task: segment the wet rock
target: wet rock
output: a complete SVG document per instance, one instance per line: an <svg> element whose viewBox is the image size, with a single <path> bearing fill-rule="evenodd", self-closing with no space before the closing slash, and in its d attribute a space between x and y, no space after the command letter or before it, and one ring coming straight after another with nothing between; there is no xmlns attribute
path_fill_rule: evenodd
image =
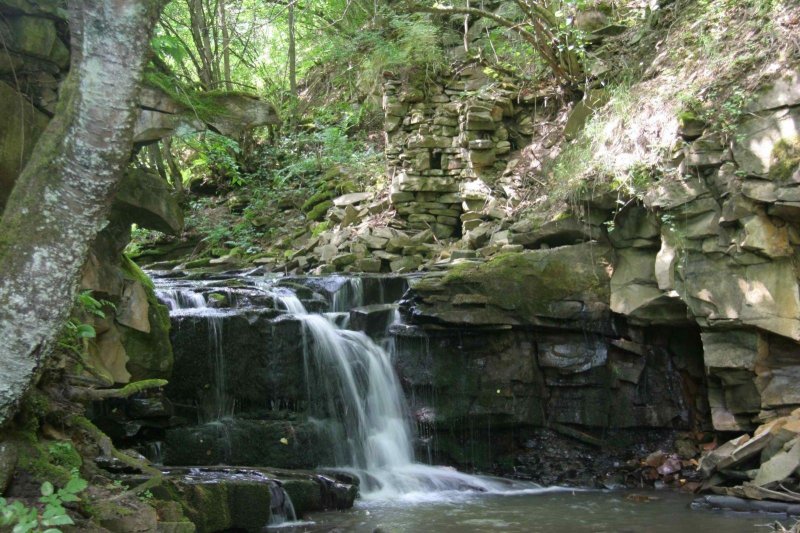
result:
<svg viewBox="0 0 800 533"><path fill-rule="evenodd" d="M541 339L538 344L538 358L540 366L544 368L556 368L563 372L569 372L576 373L583 372L592 368L605 365L607 358L607 347L600 339L587 339L583 336L574 336L564 335L560 337L551 336Z"/></svg>
<svg viewBox="0 0 800 533"><path fill-rule="evenodd" d="M127 404L129 416L133 418L160 418L172 416L173 412L171 403L166 398L160 397L151 397L149 398L133 398L129 400Z"/></svg>
<svg viewBox="0 0 800 533"><path fill-rule="evenodd" d="M16 469L19 452L19 447L14 440L7 439L0 442L0 493L4 493L13 476Z"/></svg>
<svg viewBox="0 0 800 533"><path fill-rule="evenodd" d="M274 420L233 419L229 418L197 426L170 429L166 431L164 446L164 462L170 465L201 465L234 464L283 468L312 468L320 464L330 463L329 448L318 434L316 428L311 423Z"/></svg>
<svg viewBox="0 0 800 533"><path fill-rule="evenodd" d="M397 304L376 304L374 305L354 308L350 312L350 328L358 331L362 331L371 337L376 338L386 337L388 326L393 322L397 309Z"/></svg>

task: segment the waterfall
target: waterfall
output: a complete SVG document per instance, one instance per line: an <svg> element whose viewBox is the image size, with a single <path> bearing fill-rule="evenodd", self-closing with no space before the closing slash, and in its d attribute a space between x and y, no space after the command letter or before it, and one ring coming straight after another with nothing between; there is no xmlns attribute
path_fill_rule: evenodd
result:
<svg viewBox="0 0 800 533"><path fill-rule="evenodd" d="M361 498L387 502L449 498L454 491L506 492L519 486L510 482L464 474L450 468L436 467L415 462L412 420L393 363L394 346L387 329L401 320L397 308L383 302L382 283L378 292L382 304L364 306L373 290L366 291L363 280L350 278L342 284L341 278L329 279L340 288L329 298L329 312L309 312L294 290L271 279L248 279L249 289L239 289L242 297L233 302L237 308L219 308L207 305L204 295L211 288L211 284L195 283L193 291L168 280L156 293L170 307L170 316L194 319L178 321L192 327L204 327L208 334L210 386L206 394L207 404L200 400L199 420L222 441L224 461L236 456L232 447L233 393L226 382L226 357L237 356L225 350L223 325L226 317L235 317L245 309L285 315L272 321L273 327L287 321L297 322L296 348L301 350L295 364L302 364L305 380L308 422L317 428L330 447L331 467L359 477ZM352 306L360 306L359 327L374 312L370 334L379 340L373 340L366 333L347 329ZM309 285L323 285L327 280L310 280ZM321 301L317 292L313 301L315 311ZM392 294L401 292L394 287ZM534 489L528 484L524 490Z"/></svg>
<svg viewBox="0 0 800 533"><path fill-rule="evenodd" d="M448 468L427 466L414 461L411 427L401 387L393 368L390 354L361 332L341 329L325 315L307 313L298 298L291 293L278 296L283 306L302 322L305 364L309 385L310 403L324 421L320 423L330 434L337 467L354 473L360 478L362 498L371 499L392 499L439 491L460 490L494 491L502 488L496 481L460 473Z"/></svg>
<svg viewBox="0 0 800 533"><path fill-rule="evenodd" d="M274 483L270 485L271 499L271 518L268 526L286 526L288 523L297 522L297 516L291 499L289 495L281 485Z"/></svg>
<svg viewBox="0 0 800 533"><path fill-rule="evenodd" d="M343 285L333 294L331 309L334 312L348 312L351 308L360 306L364 304L365 297L363 279L354 277L347 279Z"/></svg>
<svg viewBox="0 0 800 533"><path fill-rule="evenodd" d="M203 294L191 290L175 289L158 290L158 298L167 306L170 311L176 310L196 308L203 308L207 307Z"/></svg>
<svg viewBox="0 0 800 533"><path fill-rule="evenodd" d="M223 318L226 311L209 307L203 294L195 290L179 289L172 288L156 290L157 298L169 307L171 317L182 315L201 317L207 322L208 341L212 358L210 362L214 377L214 388L212 392L210 405L205 406L202 418L204 422L217 422L233 415L234 407L226 392L225 355L223 351Z"/></svg>

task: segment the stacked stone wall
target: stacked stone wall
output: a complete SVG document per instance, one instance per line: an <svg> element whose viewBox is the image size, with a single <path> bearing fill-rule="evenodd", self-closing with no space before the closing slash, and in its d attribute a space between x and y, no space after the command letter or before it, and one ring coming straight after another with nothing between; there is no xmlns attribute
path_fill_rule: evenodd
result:
<svg viewBox="0 0 800 533"><path fill-rule="evenodd" d="M486 196L485 185L480 180L492 183L506 167L513 149L528 143L534 132L533 114L542 103L536 95L523 95L518 88L488 79L478 65L421 87L413 82L390 78L385 81L383 103L387 141L386 156L392 184L391 200L398 214L412 230L432 229L437 237L445 238L460 234L474 225L475 217L465 214L483 209Z"/></svg>

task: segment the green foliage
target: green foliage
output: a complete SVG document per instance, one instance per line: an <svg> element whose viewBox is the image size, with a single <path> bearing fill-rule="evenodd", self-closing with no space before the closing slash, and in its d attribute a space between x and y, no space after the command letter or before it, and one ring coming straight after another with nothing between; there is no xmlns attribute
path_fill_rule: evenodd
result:
<svg viewBox="0 0 800 533"><path fill-rule="evenodd" d="M50 463L67 469L72 470L79 468L82 464L82 459L70 441L62 441L51 443L47 448L47 454L50 459Z"/></svg>
<svg viewBox="0 0 800 533"><path fill-rule="evenodd" d="M88 487L88 482L78 476L77 472L73 472L69 480L63 488L57 489L49 481L45 481L40 488L41 495L38 499L38 505L28 506L18 500L10 502L0 496L0 526L13 526L12 533L42 532L47 533L58 533L62 531L56 526L74 525L74 522L64 507L65 503L76 502L80 500L77 495Z"/></svg>
<svg viewBox="0 0 800 533"><path fill-rule="evenodd" d="M315 225L312 229L312 237L316 237L320 235L329 229L330 229L330 221L326 220Z"/></svg>
<svg viewBox="0 0 800 533"><path fill-rule="evenodd" d="M58 346L72 352L80 354L85 351L88 341L96 337L96 332L92 324L86 322L94 317L105 318L104 307L114 308L114 304L106 300L100 300L93 298L91 289L77 293L72 315L65 325L58 339Z"/></svg>
<svg viewBox="0 0 800 533"><path fill-rule="evenodd" d="M200 134L183 137L182 140L188 148L194 150L195 156L190 165L193 173L196 177L212 179L227 179L233 187L243 186L247 178L241 174L236 157L241 154L241 148L236 141L228 137L211 132L205 132Z"/></svg>
<svg viewBox="0 0 800 533"><path fill-rule="evenodd" d="M329 117L317 117L315 125L310 125L307 129L285 135L274 144L264 145L259 150L258 158L262 162L255 174L263 182L271 183L277 189L296 186L313 181L333 166L346 166L354 168L356 174L381 172L383 161L382 153L376 150L362 139L347 135L347 118L342 125L331 125L325 122Z"/></svg>

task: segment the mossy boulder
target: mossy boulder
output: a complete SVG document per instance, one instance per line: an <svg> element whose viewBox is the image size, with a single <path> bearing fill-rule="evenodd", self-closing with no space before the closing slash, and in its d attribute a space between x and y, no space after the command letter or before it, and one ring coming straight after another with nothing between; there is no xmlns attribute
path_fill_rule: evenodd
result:
<svg viewBox="0 0 800 533"><path fill-rule="evenodd" d="M236 528L255 532L260 531L269 522L270 516L271 491L268 484L254 481L243 481L234 483L229 480L224 483L215 482L183 485L183 491L186 515L196 525L198 533L231 530Z"/></svg>
<svg viewBox="0 0 800 533"><path fill-rule="evenodd" d="M786 139L782 139L775 144L772 151L771 164L769 172L770 179L781 182L785 182L791 180L800 167L800 136L796 136ZM798 176L795 180L800 179Z"/></svg>
<svg viewBox="0 0 800 533"><path fill-rule="evenodd" d="M333 192L327 190L323 190L317 192L310 197L302 204L301 209L302 211L307 213L317 205L327 200L331 200L333 197Z"/></svg>
<svg viewBox="0 0 800 533"><path fill-rule="evenodd" d="M67 47L59 38L55 19L36 16L24 16L9 17L6 19L8 26L10 41L5 44L13 50L21 54L48 61L60 68L66 68L69 63L69 51Z"/></svg>
<svg viewBox="0 0 800 533"><path fill-rule="evenodd" d="M609 284L613 254L610 248L592 243L516 253L501 254L484 264L464 263L452 267L444 276L433 274L412 283L414 302L412 314L419 321L435 321L456 324L489 325L505 324L516 325L536 325L552 320L575 320L586 321L603 319L608 314Z"/></svg>
<svg viewBox="0 0 800 533"><path fill-rule="evenodd" d="M171 376L174 359L169 333L170 329L170 321L168 309L158 302L152 282L142 270L128 258L123 255L121 269L126 280L141 284L145 291L148 304L149 333L120 325L121 341L128 357L127 368L133 381L158 378L167 378Z"/></svg>
<svg viewBox="0 0 800 533"><path fill-rule="evenodd" d="M308 479L292 479L283 481L282 486L291 499L296 513L298 517L310 512L321 510L324 508L323 502L322 487L318 482Z"/></svg>

